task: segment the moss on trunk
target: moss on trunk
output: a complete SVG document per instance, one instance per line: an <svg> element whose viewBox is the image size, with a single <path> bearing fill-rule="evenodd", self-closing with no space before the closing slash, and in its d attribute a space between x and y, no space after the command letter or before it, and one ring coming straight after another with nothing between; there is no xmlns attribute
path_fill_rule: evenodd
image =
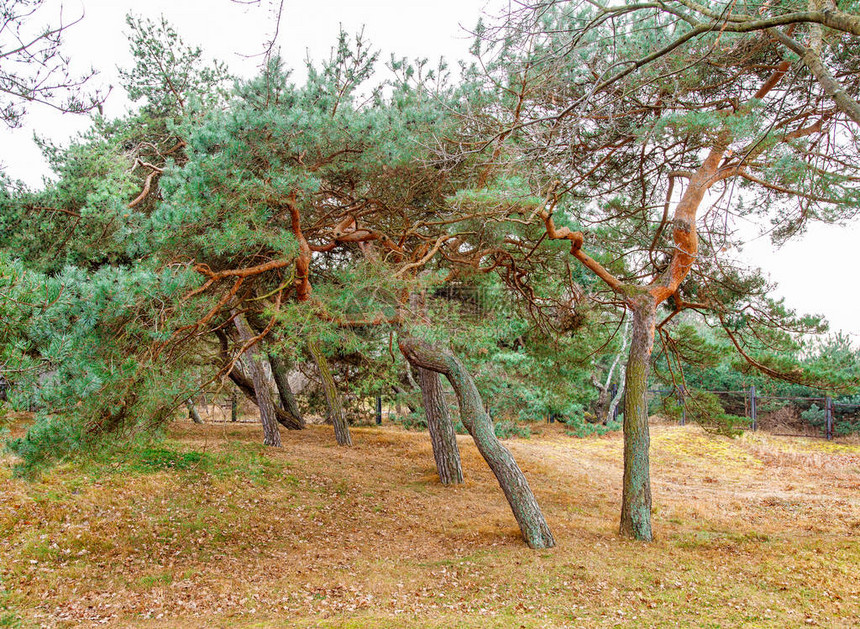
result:
<svg viewBox="0 0 860 629"><path fill-rule="evenodd" d="M279 413L279 419L280 423L289 429L298 430L305 428L305 422L302 416L290 386L288 376L289 369L287 363L280 357L270 353L268 355L269 361L281 404L281 408L284 412L284 418Z"/></svg>
<svg viewBox="0 0 860 629"><path fill-rule="evenodd" d="M353 446L349 428L343 410L340 397L326 359L316 341L309 341L308 347L316 362L320 373L325 396L329 412L329 419L333 424L336 441L340 446Z"/></svg>
<svg viewBox="0 0 860 629"><path fill-rule="evenodd" d="M520 528L523 538L530 547L540 549L554 546L555 542L544 517L524 475L508 449L496 438L492 422L484 409L482 400L473 380L459 359L445 351L413 338L401 337L399 343L402 353L414 366L441 373L451 382L459 402L462 422L473 438L479 451L495 475L507 499Z"/></svg>
<svg viewBox="0 0 860 629"><path fill-rule="evenodd" d="M624 417L623 427L624 435L624 470L620 534L639 540L652 541L651 514L652 500L651 496L649 451L650 443L647 396L647 380L653 343L656 312L656 301L648 292L632 297L633 319L631 343L625 378Z"/></svg>
<svg viewBox="0 0 860 629"><path fill-rule="evenodd" d="M456 436L444 397L440 375L430 370L418 367L418 383L421 390L424 408L438 474L441 482L445 485L459 484L463 482L463 476L460 455L456 440Z"/></svg>

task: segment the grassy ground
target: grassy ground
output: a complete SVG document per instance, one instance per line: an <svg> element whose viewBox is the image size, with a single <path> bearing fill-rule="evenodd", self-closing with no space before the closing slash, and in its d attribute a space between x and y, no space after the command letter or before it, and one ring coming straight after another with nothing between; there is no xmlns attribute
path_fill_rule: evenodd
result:
<svg viewBox="0 0 860 629"><path fill-rule="evenodd" d="M263 449L259 427L251 425L194 425L177 422L166 442L130 451L106 466L67 464L30 483L10 477L10 457L0 461L0 626L46 626L225 627L597 627L860 626L860 445L748 435L735 440L707 435L695 427L654 426L652 451L656 542L647 545L617 538L621 467L620 435L574 440L555 425L541 427L531 439L507 442L529 478L559 544L550 551L531 551L523 544L500 489L468 438L459 437L467 483L461 488L444 488L436 481L428 437L390 427L354 429L355 448L337 449L326 426L286 435L281 450Z"/></svg>

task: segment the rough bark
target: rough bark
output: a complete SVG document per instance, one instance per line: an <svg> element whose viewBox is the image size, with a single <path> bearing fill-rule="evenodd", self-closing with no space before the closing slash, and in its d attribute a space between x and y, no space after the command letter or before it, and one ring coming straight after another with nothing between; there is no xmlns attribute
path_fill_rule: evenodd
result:
<svg viewBox="0 0 860 629"><path fill-rule="evenodd" d="M282 447L281 438L277 427L278 423L276 411L269 380L262 364L262 358L258 343L246 348L243 358L248 370L259 409L264 433L264 444L273 447ZM253 333L244 315L233 310L235 328L242 343L247 343L254 337Z"/></svg>
<svg viewBox="0 0 860 629"><path fill-rule="evenodd" d="M495 436L492 422L484 409L483 402L471 377L458 359L450 354L416 339L401 337L399 341L401 352L413 365L445 375L453 386L459 402L462 422L473 438L479 451L495 475L507 499L520 528L523 538L530 547L538 549L553 547L555 542L544 517L524 475L510 452Z"/></svg>
<svg viewBox="0 0 860 629"><path fill-rule="evenodd" d="M189 414L189 418L196 424L202 424L204 423L199 414L193 400L189 398L186 402L186 406Z"/></svg>
<svg viewBox="0 0 860 629"><path fill-rule="evenodd" d="M245 374L238 361L228 374L229 378L244 395L252 402L259 407L258 397L251 378ZM294 418L271 399L277 421L286 428L292 430L296 429ZM268 387L268 395L272 396L271 387Z"/></svg>
<svg viewBox="0 0 860 629"><path fill-rule="evenodd" d="M571 242L571 254L622 297L634 314L633 332L625 376L624 411L625 468L622 503L621 533L642 540L652 540L650 517L651 501L648 452L649 440L647 417L647 378L650 356L654 338L656 307L677 292L696 260L698 252L697 213L707 192L713 184L740 173L738 166L722 167L729 145L735 140L730 125L724 125L717 135L700 167L690 175L688 184L675 208L672 224L672 255L669 265L646 287L625 284L582 250L584 238L581 232L573 232L567 227L556 228L552 215L558 200L557 181L551 189L545 205L533 213L544 220L547 237L552 240L567 240ZM753 100L762 99L779 84L790 68L789 61L782 61L755 94ZM819 19L805 18L805 21L839 20L840 29L855 25L841 14L825 11L819 13ZM596 86L600 90L635 70L634 65ZM741 25L734 24L727 30L755 30L747 21ZM701 25L683 35L688 41ZM664 54L682 42L678 39L672 47L656 54ZM728 116L743 114L727 110L722 110ZM767 26L763 23L756 28L780 25L775 23ZM860 25L860 18L856 18L856 25Z"/></svg>
<svg viewBox="0 0 860 629"><path fill-rule="evenodd" d="M590 420L586 419L592 423L602 423L606 413L609 402L609 394L610 392L608 386L601 383L595 374L592 374L591 379L592 383L598 391L598 396L593 405L594 415L594 419Z"/></svg>
<svg viewBox="0 0 860 629"><path fill-rule="evenodd" d="M652 541L651 518L651 507L652 503L650 483L649 452L650 443L647 402L647 380L653 343L657 304L653 296L646 292L633 297L630 301L633 312L632 337L625 378L625 395L623 428L624 434L624 465L622 507L620 530L621 535L644 541Z"/></svg>
<svg viewBox="0 0 860 629"><path fill-rule="evenodd" d="M418 382L413 378L411 364L407 361L405 372L406 381L412 388L418 388L421 392L435 462L440 480L444 485L454 485L463 483L463 475L460 455L453 426L445 398L440 376L437 372L417 366ZM412 311L423 319L428 321L428 312L426 291L410 293L409 300Z"/></svg>
<svg viewBox="0 0 860 629"><path fill-rule="evenodd" d="M315 340L308 343L309 349L315 360L320 373L324 392L329 412L329 419L333 424L336 441L340 446L352 446L352 441L350 431L345 417L340 397L333 378L324 355Z"/></svg>
<svg viewBox="0 0 860 629"><path fill-rule="evenodd" d="M445 399L440 376L437 372L417 367L418 382L422 395L423 403L435 461L439 478L443 485L461 484L463 480L463 475L459 450L457 445L456 436Z"/></svg>
<svg viewBox="0 0 860 629"><path fill-rule="evenodd" d="M289 383L288 374L289 370L287 365L283 358L270 353L268 356L271 369L279 396L281 408L284 412L284 418L279 414L278 419L280 423L289 429L297 430L305 428L305 421L299 409Z"/></svg>

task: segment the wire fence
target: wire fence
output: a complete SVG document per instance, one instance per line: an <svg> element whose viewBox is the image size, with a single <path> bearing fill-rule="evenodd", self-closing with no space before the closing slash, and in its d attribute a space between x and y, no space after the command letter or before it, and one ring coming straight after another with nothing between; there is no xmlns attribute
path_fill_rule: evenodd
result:
<svg viewBox="0 0 860 629"><path fill-rule="evenodd" d="M830 396L794 396L760 395L755 386L740 390L703 390L689 391L680 386L673 388L654 388L647 390L653 402L656 395L675 404L679 425L685 425L691 417L695 418L696 396L703 393L716 396L726 413L736 417L746 417L751 431L763 430L773 435L820 438L830 440L842 434L860 431L860 404L837 402ZM255 423L259 421L256 405L236 394L227 395L222 391L201 393L187 404L188 418L193 420L195 411L202 421L209 423ZM384 419L397 421L410 413L412 407L399 395L377 395L349 405L350 423L382 425ZM617 421L623 409L623 400L614 409L612 420ZM562 421L561 417L550 415L546 422ZM610 392L612 400L617 392L617 385L613 384Z"/></svg>
<svg viewBox="0 0 860 629"><path fill-rule="evenodd" d="M835 402L831 396L788 396L760 395L753 386L743 390L706 390L697 392L716 396L727 413L748 418L751 431L765 430L772 434L783 436L810 437L831 440L841 432L860 430L860 404ZM687 421L689 407L688 400L693 396L683 386L669 389L649 389L649 393L675 398L681 409L679 423L683 426Z"/></svg>

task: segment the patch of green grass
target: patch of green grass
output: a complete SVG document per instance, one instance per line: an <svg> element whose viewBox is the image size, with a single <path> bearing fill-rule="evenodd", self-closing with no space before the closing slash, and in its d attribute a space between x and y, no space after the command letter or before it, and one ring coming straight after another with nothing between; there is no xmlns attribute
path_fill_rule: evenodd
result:
<svg viewBox="0 0 860 629"><path fill-rule="evenodd" d="M283 468L290 466L266 456L264 446L256 444L238 443L231 443L224 453L217 456L212 473L219 478L240 476L248 479L255 485L261 487L268 487L272 482L285 483L293 486L298 485L299 481L297 477L283 473Z"/></svg>
<svg viewBox="0 0 860 629"><path fill-rule="evenodd" d="M156 587L161 587L169 585L173 582L174 577L172 572L165 572L163 573L158 573L141 577L138 581L139 585L144 588L149 589Z"/></svg>
<svg viewBox="0 0 860 629"><path fill-rule="evenodd" d="M746 544L759 544L769 542L770 538L766 535L755 532L748 532L741 534L726 532L708 531L698 531L682 538L675 542L676 547L689 550L696 549L715 549L740 546Z"/></svg>
<svg viewBox="0 0 860 629"><path fill-rule="evenodd" d="M57 561L60 557L60 550L48 541L43 540L39 540L28 543L21 552L22 556L28 560L44 563L52 563Z"/></svg>
<svg viewBox="0 0 860 629"><path fill-rule="evenodd" d="M344 480L340 480L336 485L334 489L336 494L340 496L345 496L349 491L349 484Z"/></svg>
<svg viewBox="0 0 860 629"><path fill-rule="evenodd" d="M193 468L203 471L212 466L212 455L193 451L182 452L164 447L150 447L135 452L126 465L126 469L133 472L146 473L168 470L186 471Z"/></svg>
<svg viewBox="0 0 860 629"><path fill-rule="evenodd" d="M12 628L17 629L23 626L22 620L16 612L11 601L12 595L0 586L0 628Z"/></svg>
<svg viewBox="0 0 860 629"><path fill-rule="evenodd" d="M282 461L270 459L263 445L244 443L228 443L222 452L202 452L183 448L182 444L168 439L156 445L149 443L134 446L122 452L113 451L100 458L80 462L79 468L95 478L112 477L129 474L143 475L161 472L174 472L194 475L190 478L198 478L204 475L211 475L219 479L230 478L246 478L258 487L267 487L273 483L295 486L300 482L296 476L284 473L284 468L291 465ZM61 499L57 496L46 496L47 499Z"/></svg>

